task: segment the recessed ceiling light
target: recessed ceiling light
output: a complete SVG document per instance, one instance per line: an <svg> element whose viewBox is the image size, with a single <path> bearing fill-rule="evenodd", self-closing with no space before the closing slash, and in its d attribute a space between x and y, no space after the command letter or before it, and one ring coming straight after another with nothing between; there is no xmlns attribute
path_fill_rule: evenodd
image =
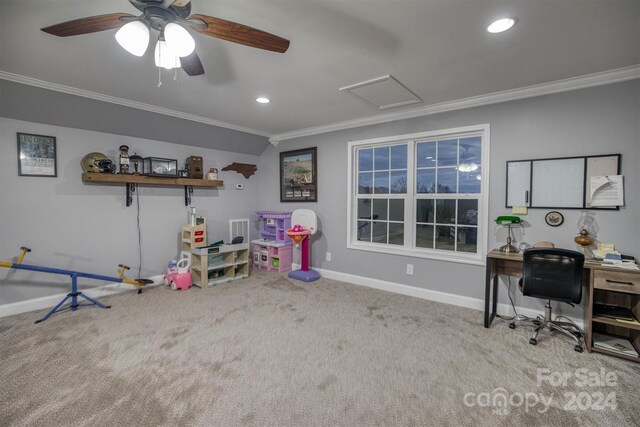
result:
<svg viewBox="0 0 640 427"><path fill-rule="evenodd" d="M256 102L263 104L266 104L271 102L269 98L263 97L258 97L257 99L256 97Z"/></svg>
<svg viewBox="0 0 640 427"><path fill-rule="evenodd" d="M494 21L487 27L487 31L491 33L498 33L503 32L509 29L514 26L516 22L516 18L505 18Z"/></svg>

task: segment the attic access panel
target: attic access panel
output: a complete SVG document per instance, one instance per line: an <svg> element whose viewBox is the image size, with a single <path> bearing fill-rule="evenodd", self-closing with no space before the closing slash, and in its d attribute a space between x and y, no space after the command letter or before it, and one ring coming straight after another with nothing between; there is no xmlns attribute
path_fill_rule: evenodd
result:
<svg viewBox="0 0 640 427"><path fill-rule="evenodd" d="M387 75L367 81L340 88L339 90L348 93L366 103L374 106L379 110L384 110L423 102L423 100L391 75Z"/></svg>

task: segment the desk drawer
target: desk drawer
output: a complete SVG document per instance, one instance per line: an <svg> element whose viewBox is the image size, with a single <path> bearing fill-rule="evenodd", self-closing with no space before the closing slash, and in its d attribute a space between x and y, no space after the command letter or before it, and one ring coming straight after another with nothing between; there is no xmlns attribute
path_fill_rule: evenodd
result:
<svg viewBox="0 0 640 427"><path fill-rule="evenodd" d="M640 274L635 273L612 271L596 270L594 273L594 288L634 294L640 294Z"/></svg>

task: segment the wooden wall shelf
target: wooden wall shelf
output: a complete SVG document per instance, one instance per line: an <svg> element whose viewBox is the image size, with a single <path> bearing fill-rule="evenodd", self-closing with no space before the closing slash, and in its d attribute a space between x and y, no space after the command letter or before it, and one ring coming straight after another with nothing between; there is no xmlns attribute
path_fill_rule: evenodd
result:
<svg viewBox="0 0 640 427"><path fill-rule="evenodd" d="M158 177L128 174L114 174L86 172L82 174L82 182L89 183L111 185L125 184L126 188L126 206L130 206L132 202L132 193L135 192L137 185L173 187L184 187L185 191L185 205L188 206L191 202L191 197L194 187L201 188L215 188L224 186L224 182L220 180L210 180L186 178L180 178Z"/></svg>

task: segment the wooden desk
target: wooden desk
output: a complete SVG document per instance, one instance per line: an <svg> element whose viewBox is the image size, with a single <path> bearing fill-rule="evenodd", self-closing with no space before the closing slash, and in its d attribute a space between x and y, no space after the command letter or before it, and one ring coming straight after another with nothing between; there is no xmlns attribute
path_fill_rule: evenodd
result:
<svg viewBox="0 0 640 427"><path fill-rule="evenodd" d="M589 352L594 351L640 362L640 358L626 356L610 352L593 347L592 339L594 331L622 337L630 340L640 354L640 326L621 323L616 320L592 315L594 302L622 305L628 307L640 320L640 270L629 270L608 266L594 261L586 260L584 267L587 301L584 315L585 343ZM518 277L522 277L522 253L504 253L497 250L493 250L486 255L485 307L484 318L484 327L488 328L496 315L498 292L498 275L504 275Z"/></svg>

